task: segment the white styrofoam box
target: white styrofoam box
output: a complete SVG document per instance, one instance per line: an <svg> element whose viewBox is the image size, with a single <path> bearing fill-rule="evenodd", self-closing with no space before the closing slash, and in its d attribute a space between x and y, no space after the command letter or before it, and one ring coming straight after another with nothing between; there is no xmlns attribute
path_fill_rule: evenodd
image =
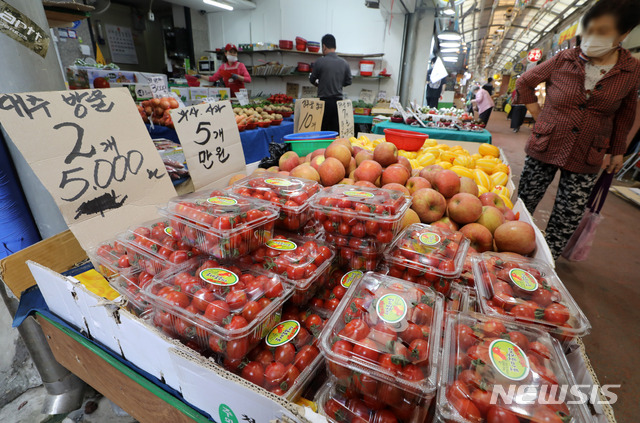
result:
<svg viewBox="0 0 640 423"><path fill-rule="evenodd" d="M191 87L189 88L190 96L190 100L201 100L208 97L209 95L209 89L206 87Z"/></svg>
<svg viewBox="0 0 640 423"><path fill-rule="evenodd" d="M118 304L95 295L74 279L63 276L37 263L29 261L28 265L51 311L63 319L73 324L112 351L182 393L184 400L210 414L218 421L226 421L227 413L234 413L240 422L244 415L253 417L256 423L267 423L285 416L296 421L304 422L305 410L281 398L254 387L237 376L217 366L209 360L175 340L169 338L143 320L118 307Z"/></svg>
<svg viewBox="0 0 640 423"><path fill-rule="evenodd" d="M543 261L548 264L553 268L555 268L555 261L543 235L541 231L533 221L533 219L531 215L520 198L518 198L514 205L513 210L514 213L520 213L519 220L531 224L534 229L536 241L536 251L533 257Z"/></svg>

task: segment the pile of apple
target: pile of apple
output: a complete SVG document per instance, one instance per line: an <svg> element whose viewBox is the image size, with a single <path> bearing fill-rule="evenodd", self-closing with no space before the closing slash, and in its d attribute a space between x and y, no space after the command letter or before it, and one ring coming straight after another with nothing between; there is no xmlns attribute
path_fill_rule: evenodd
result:
<svg viewBox="0 0 640 423"><path fill-rule="evenodd" d="M153 98L149 100L142 101L137 107L141 117L146 124L151 122L155 125L161 125L173 128L173 122L171 116L168 111L171 109L177 109L179 105L178 101L172 97L164 97L160 98Z"/></svg>
<svg viewBox="0 0 640 423"><path fill-rule="evenodd" d="M460 176L452 170L436 164L413 170L409 159L398 154L398 149L393 143L379 142L372 152L352 144L346 139L336 139L325 149L319 149L302 158L292 151L282 154L278 165L266 170L316 181L325 186L344 184L397 190L412 198L412 205L404 217L403 226L420 222L462 232L471 242L472 252L497 251L506 251L527 255L535 251L535 235L532 225L518 220L518 216L511 210L512 204L504 195L493 192L480 193L478 184L470 177Z"/></svg>

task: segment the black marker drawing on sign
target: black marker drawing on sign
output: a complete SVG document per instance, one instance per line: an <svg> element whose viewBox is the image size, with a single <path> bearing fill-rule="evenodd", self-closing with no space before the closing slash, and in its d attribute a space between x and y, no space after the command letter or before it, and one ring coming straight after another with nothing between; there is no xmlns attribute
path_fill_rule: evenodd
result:
<svg viewBox="0 0 640 423"><path fill-rule="evenodd" d="M213 104L209 104L209 106L205 111L205 113L208 113L212 115L215 113L218 113L226 107L226 105L222 104L215 103Z"/></svg>
<svg viewBox="0 0 640 423"><path fill-rule="evenodd" d="M175 123L181 123L183 120L188 121L188 115L189 111L186 109L177 109L177 113L179 114L179 118L177 122Z"/></svg>
<svg viewBox="0 0 640 423"><path fill-rule="evenodd" d="M63 170L62 175L61 181L59 187L60 189L64 189L69 183L79 182L83 183L83 187L80 189L76 195L70 198L61 198L63 201L72 202L79 198L85 193L88 188L90 184L86 179L77 177L69 177L69 175L76 172L80 172L84 170L81 166L76 168L67 170Z"/></svg>
<svg viewBox="0 0 640 423"><path fill-rule="evenodd" d="M148 179L160 179L165 175L164 173L159 175L158 176L159 169L155 169L151 170L150 169L146 169L148 177Z"/></svg>
<svg viewBox="0 0 640 423"><path fill-rule="evenodd" d="M198 153L199 163L203 164L203 166L208 170L209 168L210 170L213 165L213 161L211 160L212 154L209 150L203 150ZM208 162L208 167L207 165Z"/></svg>
<svg viewBox="0 0 640 423"><path fill-rule="evenodd" d="M79 150L81 150L84 133L84 129L76 123L68 122L64 122L54 126L53 129L58 130L65 127L73 127L76 131L76 142L72 150L69 154L64 161L65 164L69 164L77 157L85 157L90 158L96 154L96 150L94 146L91 146L91 150L87 153L83 153Z"/></svg>
<svg viewBox="0 0 640 423"><path fill-rule="evenodd" d="M203 126L211 126L211 122L202 121L200 122L199 122L198 126L195 132L197 134L204 131L206 134L205 138L202 142L194 141L196 144L200 145L204 145L208 143L211 137L211 131Z"/></svg>
<svg viewBox="0 0 640 423"><path fill-rule="evenodd" d="M113 101L107 106L105 99L106 97L104 93L100 90L95 90L90 93L86 91L78 92L80 91L71 91L68 95L62 94L61 97L66 104L74 108L74 117L81 119L87 115L88 110L86 105L82 103L84 101L89 104L91 108L98 112L103 113L111 111L114 105Z"/></svg>
<svg viewBox="0 0 640 423"><path fill-rule="evenodd" d="M242 419L243 421L247 421L249 423L256 423L256 420L253 418L246 416L248 415L242 414Z"/></svg>
<svg viewBox="0 0 640 423"><path fill-rule="evenodd" d="M216 149L216 154L218 159L221 163L225 163L229 158L230 157L228 153L225 158L225 153L224 148L223 148L219 146Z"/></svg>
<svg viewBox="0 0 640 423"><path fill-rule="evenodd" d="M5 94L0 97L0 110L14 110L19 117L29 117L30 119L34 119L34 113L39 110L43 110L49 118L52 117L48 108L50 102L34 96L30 94L26 95L26 101L18 94L13 95ZM30 103L30 106L26 103Z"/></svg>
<svg viewBox="0 0 640 423"><path fill-rule="evenodd" d="M105 211L122 207L128 196L126 195L118 202L118 195L116 195L114 190L111 190L111 193L107 193L95 198L84 202L77 208L75 217L73 218L76 220L83 215L91 215L99 213L103 218Z"/></svg>

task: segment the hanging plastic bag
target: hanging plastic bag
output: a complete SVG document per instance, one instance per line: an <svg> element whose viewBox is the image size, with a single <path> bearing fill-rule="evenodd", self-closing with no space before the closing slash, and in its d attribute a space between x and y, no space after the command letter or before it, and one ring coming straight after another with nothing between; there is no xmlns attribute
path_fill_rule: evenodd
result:
<svg viewBox="0 0 640 423"><path fill-rule="evenodd" d="M266 169L273 166L278 166L280 157L286 152L291 150L291 145L287 143L270 142L268 147L270 155L270 157L265 157L260 161L259 168L263 168Z"/></svg>
<svg viewBox="0 0 640 423"><path fill-rule="evenodd" d="M597 227L603 218L600 214L613 179L613 173L603 172L595 185L586 207L588 209L581 221L578 227L570 239L563 252L562 256L568 260L573 261L583 261L587 259L594 239Z"/></svg>

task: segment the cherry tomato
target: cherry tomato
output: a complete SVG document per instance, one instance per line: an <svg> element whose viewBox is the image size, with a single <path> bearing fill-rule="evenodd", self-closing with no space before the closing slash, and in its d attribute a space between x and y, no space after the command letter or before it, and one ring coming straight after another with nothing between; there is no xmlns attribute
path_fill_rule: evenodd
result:
<svg viewBox="0 0 640 423"><path fill-rule="evenodd" d="M529 348L529 341L527 337L521 332L517 331L512 331L507 334L510 340L517 345L524 351L527 351Z"/></svg>
<svg viewBox="0 0 640 423"><path fill-rule="evenodd" d="M118 261L118 268L126 268L130 267L130 264L128 256L125 254L120 257Z"/></svg>
<svg viewBox="0 0 640 423"><path fill-rule="evenodd" d="M473 402L467 399L455 398L451 403L452 407L456 409L460 414L464 418L470 420L474 422L482 422L482 416L480 412Z"/></svg>
<svg viewBox="0 0 640 423"><path fill-rule="evenodd" d="M484 323L483 328L484 333L485 332L486 336L493 337L499 337L503 334L507 332L505 327L503 323L495 320L489 320Z"/></svg>
<svg viewBox="0 0 640 423"><path fill-rule="evenodd" d="M283 288L282 284L280 280L276 278L273 278L268 280L265 284L265 296L269 299L273 299L279 296L283 293Z"/></svg>
<svg viewBox="0 0 640 423"><path fill-rule="evenodd" d="M264 368L274 361L274 355L270 350L266 349L262 349L253 357L255 361L259 362L263 367Z"/></svg>
<svg viewBox="0 0 640 423"><path fill-rule="evenodd" d="M207 306L205 310L204 316L208 319L216 323L220 323L230 315L231 311L230 307L225 301L219 300L212 300Z"/></svg>
<svg viewBox="0 0 640 423"><path fill-rule="evenodd" d="M258 315L262 310L258 302L254 301L249 301L244 307L242 312L242 316L249 322L253 321Z"/></svg>
<svg viewBox="0 0 640 423"><path fill-rule="evenodd" d="M286 365L293 362L296 355L296 350L292 343L287 343L276 348L274 356L276 361L280 362Z"/></svg>
<svg viewBox="0 0 640 423"><path fill-rule="evenodd" d="M298 352L295 358L294 364L301 372L308 367L319 354L318 348L312 345L304 345Z"/></svg>
<svg viewBox="0 0 640 423"><path fill-rule="evenodd" d="M370 331L369 326L361 319L354 319L345 325L345 327L340 331L340 335L351 340L355 341L359 341L367 337Z"/></svg>
<svg viewBox="0 0 640 423"><path fill-rule="evenodd" d="M270 388L272 387L279 386L283 380L286 373L287 369L285 365L279 362L271 362L265 369L264 376L265 374L265 386Z"/></svg>
<svg viewBox="0 0 640 423"><path fill-rule="evenodd" d="M227 342L226 349L226 356L230 359L234 360L237 359L241 359L245 356L248 351L249 343L247 337L236 340L232 340Z"/></svg>
<svg viewBox="0 0 640 423"><path fill-rule="evenodd" d="M529 350L544 359L549 359L551 358L551 354L549 350L545 345L541 343L536 341L537 342L531 342L529 345Z"/></svg>
<svg viewBox="0 0 640 423"><path fill-rule="evenodd" d="M487 423L519 423L520 421L516 415L510 411L505 408L498 405L493 405L488 409L487 416Z"/></svg>
<svg viewBox="0 0 640 423"><path fill-rule="evenodd" d="M570 317L570 314L568 308L562 304L558 303L553 303L546 308L544 312L544 316L545 320L549 322L554 324L561 325L567 322Z"/></svg>
<svg viewBox="0 0 640 423"><path fill-rule="evenodd" d="M264 382L264 373L265 373L263 365L259 362L253 361L247 364L242 370L241 377L259 386L263 386Z"/></svg>
<svg viewBox="0 0 640 423"><path fill-rule="evenodd" d="M422 363L425 365L429 355L429 346L428 341L422 338L420 338L412 341L409 347L409 356L410 360L414 363Z"/></svg>
<svg viewBox="0 0 640 423"><path fill-rule="evenodd" d="M541 286L535 292L532 297L532 300L537 303L543 307L547 307L553 303L554 296L554 292L550 288L546 288Z"/></svg>
<svg viewBox="0 0 640 423"><path fill-rule="evenodd" d="M421 327L414 323L409 323L407 327L404 331L399 334L402 339L402 341L410 345L414 340L422 338L422 332Z"/></svg>
<svg viewBox="0 0 640 423"><path fill-rule="evenodd" d="M235 290L237 291L232 291L226 296L225 300L229 306L233 310L241 310L247 304L248 300L246 292L243 290Z"/></svg>
<svg viewBox="0 0 640 423"><path fill-rule="evenodd" d="M189 297L182 292L175 291L171 291L164 297L167 302L178 307L182 308L186 308L190 303Z"/></svg>
<svg viewBox="0 0 640 423"><path fill-rule="evenodd" d="M491 405L492 391L485 391L481 389L476 389L471 395L471 400L478 409L482 416L486 416L489 409Z"/></svg>
<svg viewBox="0 0 640 423"><path fill-rule="evenodd" d="M470 327L462 324L457 324L457 335L458 343L460 350L465 351L470 347L478 342L478 338Z"/></svg>
<svg viewBox="0 0 640 423"><path fill-rule="evenodd" d="M476 389L480 386L481 380L481 376L476 370L467 369L460 372L458 376L458 380L463 383L471 390Z"/></svg>
<svg viewBox="0 0 640 423"><path fill-rule="evenodd" d="M373 340L367 338L360 341L353 346L352 355L373 362L377 362L379 357L378 346Z"/></svg>

